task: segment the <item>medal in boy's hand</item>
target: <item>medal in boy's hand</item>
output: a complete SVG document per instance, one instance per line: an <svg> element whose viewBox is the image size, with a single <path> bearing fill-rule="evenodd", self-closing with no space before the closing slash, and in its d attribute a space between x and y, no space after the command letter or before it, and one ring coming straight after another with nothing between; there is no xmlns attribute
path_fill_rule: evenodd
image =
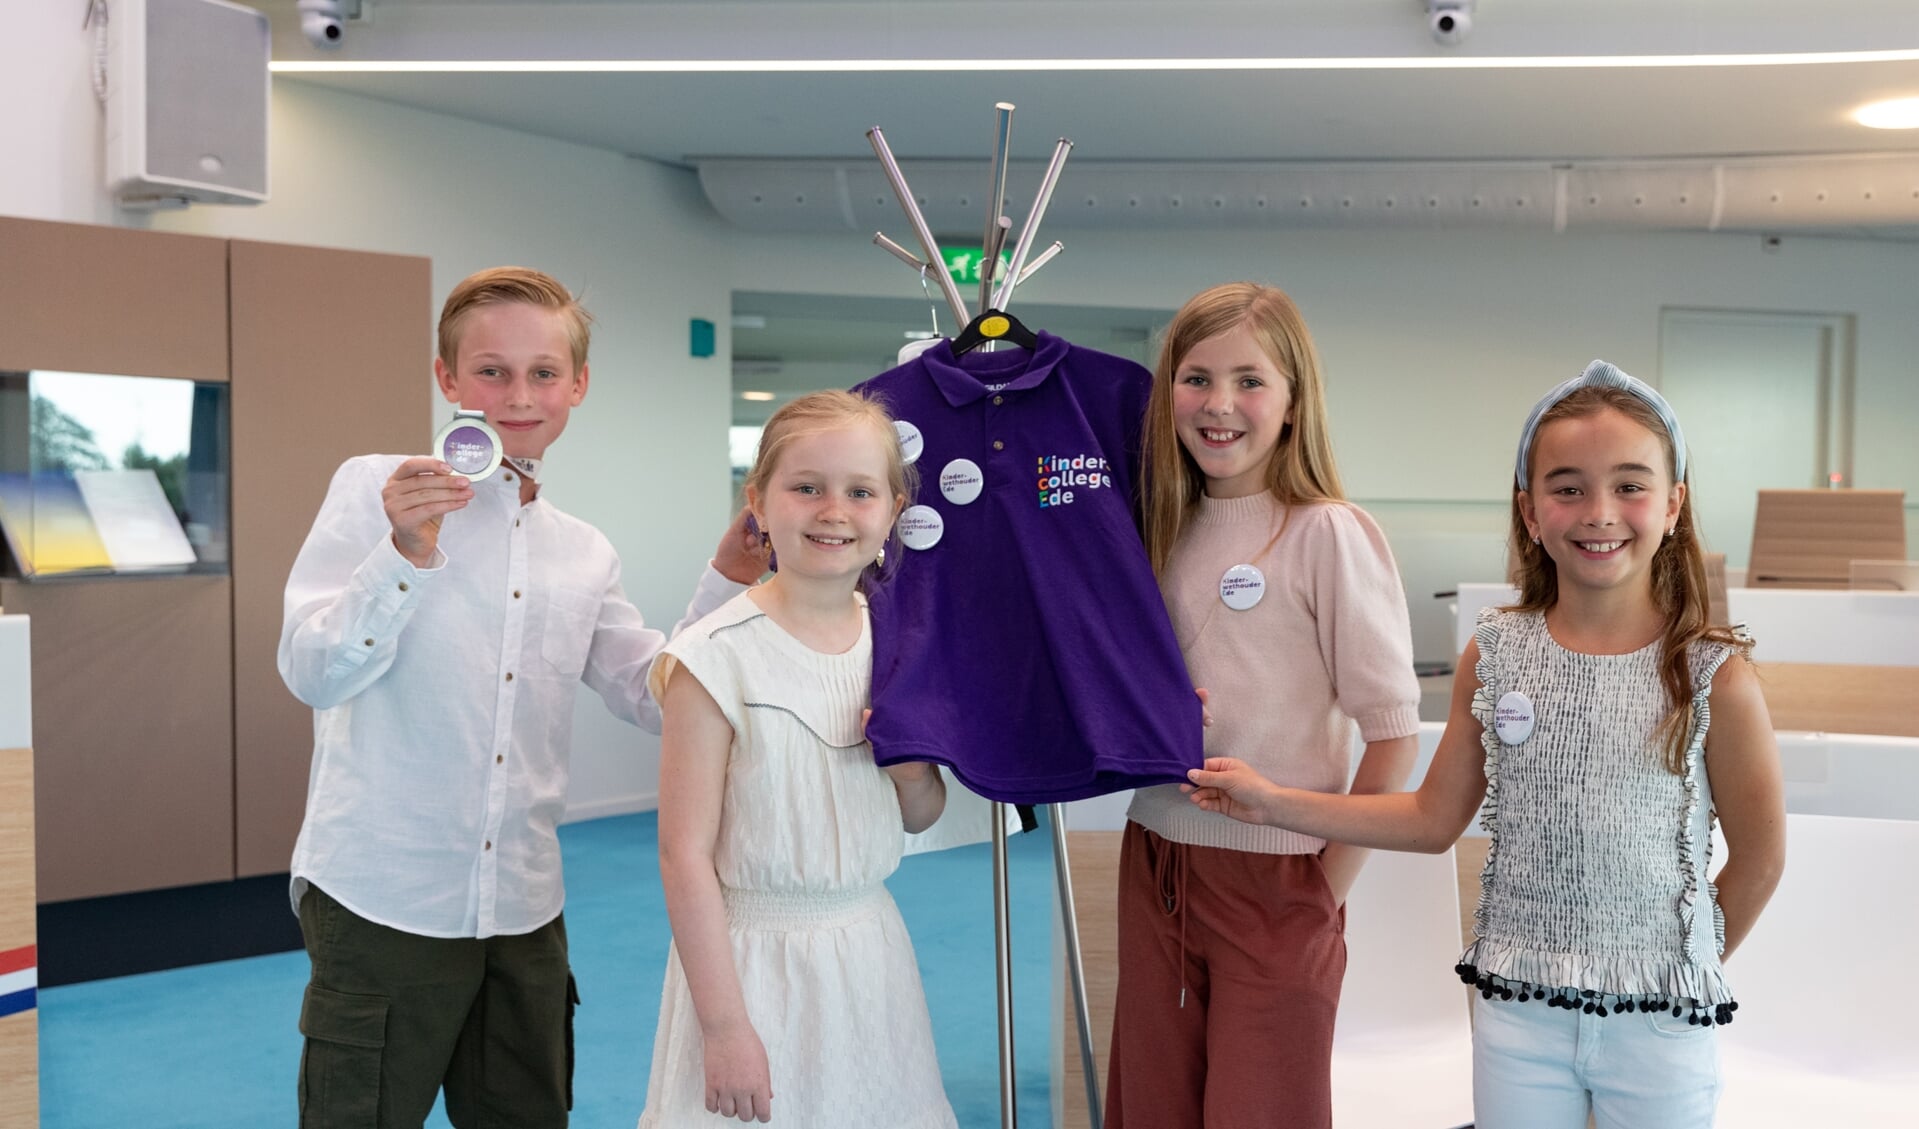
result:
<svg viewBox="0 0 1919 1129"><path fill-rule="evenodd" d="M456 410L454 417L435 437L434 453L456 473L476 482L490 476L502 462L503 450L499 435L486 421L482 411Z"/></svg>

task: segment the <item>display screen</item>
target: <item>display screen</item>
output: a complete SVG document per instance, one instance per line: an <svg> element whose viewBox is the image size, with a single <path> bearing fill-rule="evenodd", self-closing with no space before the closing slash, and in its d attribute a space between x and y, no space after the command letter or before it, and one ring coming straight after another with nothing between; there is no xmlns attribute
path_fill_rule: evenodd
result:
<svg viewBox="0 0 1919 1129"><path fill-rule="evenodd" d="M0 530L4 530L9 573L28 577L78 573L170 571L225 572L228 553L228 393L225 384L165 378L36 370L0 373Z"/></svg>

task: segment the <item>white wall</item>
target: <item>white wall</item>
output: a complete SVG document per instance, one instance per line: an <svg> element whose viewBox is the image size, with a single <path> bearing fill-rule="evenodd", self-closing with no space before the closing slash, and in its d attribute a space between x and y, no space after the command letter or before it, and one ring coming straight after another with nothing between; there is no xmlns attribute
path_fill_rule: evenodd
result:
<svg viewBox="0 0 1919 1129"><path fill-rule="evenodd" d="M1020 293L1033 302L1171 308L1206 284L1248 277L1282 286L1298 301L1316 337L1325 367L1341 472L1351 495L1374 499L1504 500L1512 446L1526 410L1543 390L1601 356L1651 380L1657 377L1660 307L1697 306L1852 313L1858 315L1856 485L1919 488L1919 446L1907 438L1919 416L1919 318L1914 318L1910 287L1919 274L1919 245L1787 237L1779 251L1767 254L1756 236L1677 233L1563 236L1485 231L1132 233L1059 231L1069 248ZM909 296L918 284L895 261L850 232L845 237L734 238L733 278L781 277L782 264L804 262L821 292Z"/></svg>
<svg viewBox="0 0 1919 1129"><path fill-rule="evenodd" d="M1208 283L1247 276L1281 284L1301 302L1326 360L1339 461L1354 497L1453 502L1461 518L1450 525L1441 506L1409 514L1406 528L1445 538L1453 525L1483 531L1490 503L1502 503L1511 446L1522 414L1542 389L1600 355L1644 376L1657 376L1659 308L1668 305L1839 312L1858 316L1856 482L1918 493L1919 323L1909 304L1919 245L1787 238L1779 253L1763 253L1757 237L1671 234L1561 236L1462 232L1148 233L1072 232L1068 251L1022 292L1030 301L1166 309ZM862 235L764 238L721 226L700 198L692 175L596 150L283 81L274 95L273 202L255 209L206 207L132 221L170 230L430 255L436 299L469 270L510 261L543 267L580 289L602 320L595 340L592 395L555 453L549 484L556 502L605 529L626 561L629 591L652 622L671 624L727 516L728 300L733 288L908 297L918 284ZM63 14L0 46L0 97L13 107L51 105L53 113L0 115L0 213L110 222L113 210L99 191L98 114L85 83L88 40L70 32ZM657 777L657 744L585 703L580 710L572 797L576 814L596 814L650 803ZM718 356L700 361L686 356L687 318L704 316L719 326ZM314 295L316 333L324 330L325 295Z"/></svg>
<svg viewBox="0 0 1919 1129"><path fill-rule="evenodd" d="M84 5L36 0L9 2L0 21L0 215L73 222L115 223L115 208L104 186L104 109L95 99L90 80L95 35L80 26Z"/></svg>

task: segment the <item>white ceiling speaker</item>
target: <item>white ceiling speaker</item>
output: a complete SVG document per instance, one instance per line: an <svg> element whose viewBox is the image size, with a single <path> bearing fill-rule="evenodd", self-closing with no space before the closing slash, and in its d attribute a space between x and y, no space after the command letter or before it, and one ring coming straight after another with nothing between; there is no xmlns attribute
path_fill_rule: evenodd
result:
<svg viewBox="0 0 1919 1129"><path fill-rule="evenodd" d="M225 0L113 0L107 31L107 180L109 189L128 207L164 207L192 203L260 203L268 198L269 25L264 12Z"/></svg>

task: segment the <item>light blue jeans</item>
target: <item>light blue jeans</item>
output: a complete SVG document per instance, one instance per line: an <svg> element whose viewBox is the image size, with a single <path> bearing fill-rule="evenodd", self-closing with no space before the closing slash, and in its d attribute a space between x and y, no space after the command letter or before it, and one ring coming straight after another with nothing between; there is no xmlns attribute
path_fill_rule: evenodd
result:
<svg viewBox="0 0 1919 1129"><path fill-rule="evenodd" d="M1604 1017L1548 1006L1544 1001L1514 1002L1480 998L1474 1000L1474 1103L1477 1129L1586 1129L1589 1111L1598 1129L1707 1129L1712 1125L1721 1082L1716 1031L1674 1018L1669 1010L1653 1014L1635 1012Z"/></svg>

